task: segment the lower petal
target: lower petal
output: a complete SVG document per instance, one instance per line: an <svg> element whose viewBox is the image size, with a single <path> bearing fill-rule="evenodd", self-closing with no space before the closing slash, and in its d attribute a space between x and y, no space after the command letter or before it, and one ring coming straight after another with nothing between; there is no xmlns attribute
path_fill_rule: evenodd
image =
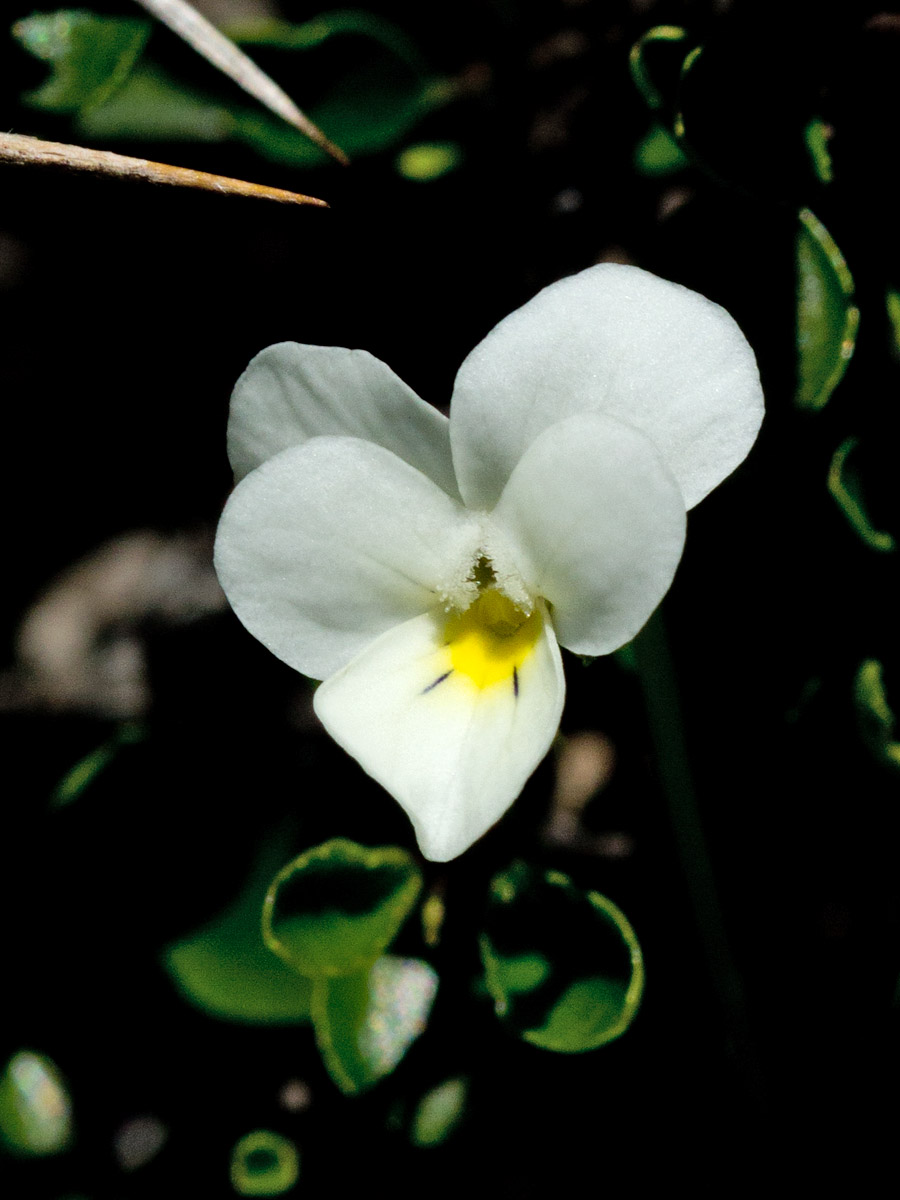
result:
<svg viewBox="0 0 900 1200"><path fill-rule="evenodd" d="M412 821L422 854L433 861L447 861L462 853L505 813L549 748L557 730L563 706L565 685L558 646L548 616L541 610L530 635L512 638L508 654L499 655L488 646L482 662L470 627L461 627L459 619L434 611L387 631L315 692L315 709L328 732L402 805Z"/></svg>

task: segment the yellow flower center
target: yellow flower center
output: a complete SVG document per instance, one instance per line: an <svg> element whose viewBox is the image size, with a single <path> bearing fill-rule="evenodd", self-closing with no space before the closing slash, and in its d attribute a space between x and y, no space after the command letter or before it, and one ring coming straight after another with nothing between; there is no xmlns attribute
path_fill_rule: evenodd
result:
<svg viewBox="0 0 900 1200"><path fill-rule="evenodd" d="M518 693L518 670L534 649L542 630L543 619L537 608L528 616L497 588L484 589L468 609L450 616L445 627L445 635L453 670L466 676L481 689L510 680Z"/></svg>

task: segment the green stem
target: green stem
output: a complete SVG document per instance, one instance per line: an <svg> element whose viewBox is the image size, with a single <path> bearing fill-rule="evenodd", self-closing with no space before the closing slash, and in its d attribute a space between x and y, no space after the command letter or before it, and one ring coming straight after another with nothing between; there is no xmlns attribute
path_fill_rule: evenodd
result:
<svg viewBox="0 0 900 1200"><path fill-rule="evenodd" d="M666 799L679 858L713 985L724 1013L727 1032L752 1092L761 1093L759 1072L749 1036L743 987L729 943L709 850L698 807L682 721L680 699L662 613L657 611L633 643L663 791Z"/></svg>

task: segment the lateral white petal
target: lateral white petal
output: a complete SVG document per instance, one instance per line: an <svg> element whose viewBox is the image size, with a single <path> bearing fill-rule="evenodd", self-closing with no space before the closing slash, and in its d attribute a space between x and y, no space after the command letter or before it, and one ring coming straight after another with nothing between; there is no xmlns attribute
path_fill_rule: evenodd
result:
<svg viewBox="0 0 900 1200"><path fill-rule="evenodd" d="M595 414L569 418L545 430L527 449L508 481L491 519L507 537L517 568L530 589L550 602L559 644L588 656L609 653L630 640L642 627L669 588L683 548L686 520L680 489L653 444L642 433L611 417Z"/></svg>
<svg viewBox="0 0 900 1200"><path fill-rule="evenodd" d="M365 351L284 342L268 347L255 357L240 377L232 394L228 428L228 454L237 480L280 451L317 435L354 436L383 446L430 477L451 496L458 497L449 444L449 420L417 396L387 365Z"/></svg>
<svg viewBox="0 0 900 1200"><path fill-rule="evenodd" d="M606 412L641 430L654 442L681 486L686 509L697 503L744 459L756 437L763 413L763 400L754 355L736 323L724 309L691 290L630 266L603 263L545 288L534 299L499 323L465 360L457 377L451 408L451 437L455 467L463 499L472 507L492 507L524 450L547 425L580 412Z"/></svg>
<svg viewBox="0 0 900 1200"><path fill-rule="evenodd" d="M445 616L438 610L388 631L315 692L315 709L330 735L400 802L412 821L422 854L435 861L447 861L462 853L503 815L549 748L558 727L564 700L564 681L559 651L548 619L528 658L517 669L517 678L480 688L452 665L444 640Z"/></svg>
<svg viewBox="0 0 900 1200"><path fill-rule="evenodd" d="M215 563L220 582L235 613L252 634L292 667L313 678L325 678L349 662L365 645L387 629L435 606L449 565L469 561L473 544L472 519L431 480L383 447L353 438L321 437L281 452L245 477L233 492L223 512L216 538Z"/></svg>

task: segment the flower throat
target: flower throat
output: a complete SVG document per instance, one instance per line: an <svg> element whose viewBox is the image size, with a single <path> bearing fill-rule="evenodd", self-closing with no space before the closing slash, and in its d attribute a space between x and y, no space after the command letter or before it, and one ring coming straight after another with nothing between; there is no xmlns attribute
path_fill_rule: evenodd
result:
<svg viewBox="0 0 900 1200"><path fill-rule="evenodd" d="M503 682L511 682L518 695L519 669L532 652L541 634L543 619L538 608L527 614L496 586L496 576L490 560L482 555L475 564L470 578L478 587L478 596L466 610L449 615L445 627L445 641L449 650L453 670L465 675L478 687L484 689Z"/></svg>

